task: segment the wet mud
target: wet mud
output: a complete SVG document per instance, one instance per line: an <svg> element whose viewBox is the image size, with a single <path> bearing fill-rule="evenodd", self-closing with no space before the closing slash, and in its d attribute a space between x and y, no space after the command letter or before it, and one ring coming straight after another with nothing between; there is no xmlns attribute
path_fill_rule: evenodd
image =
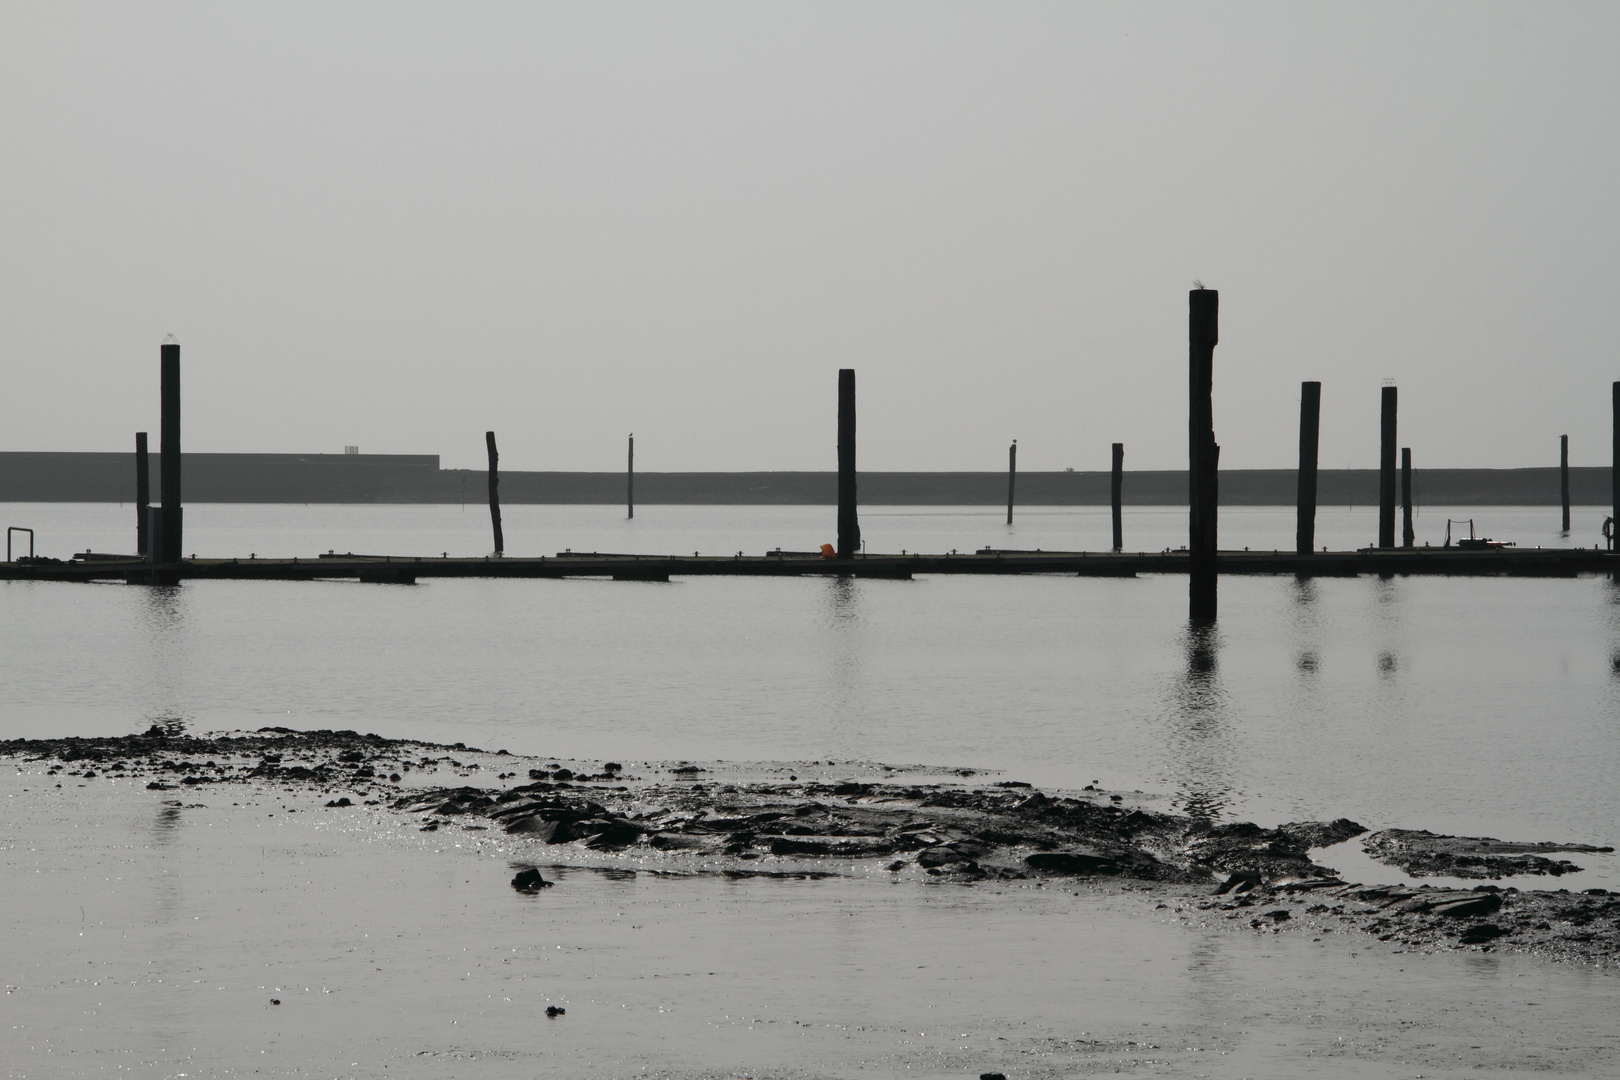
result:
<svg viewBox="0 0 1620 1080"><path fill-rule="evenodd" d="M1372 833L1347 818L1264 827L1248 822L1218 822L1134 804L1131 796L1091 789L1049 793L1015 781L988 781L966 769L947 777L925 770L876 765L843 768L872 778L828 780L790 763L746 771L685 763L569 763L344 731L295 731L283 728L215 735L174 734L156 727L138 736L0 741L0 755L42 767L59 782L86 784L109 775L144 781L154 791L182 791L223 784L315 793L335 812L357 804L409 817L422 832L450 829L503 833L516 842L627 872L654 855L660 867L731 876L815 877L865 873L967 885L998 880L1153 883L1145 892L1177 920L1253 933L1358 934L1400 950L1505 949L1606 966L1620 962L1620 893L1523 890L1489 884L1466 889L1352 884L1310 854L1359 837L1368 854L1409 874L1498 879L1514 875L1564 876L1581 868L1549 854L1613 849L1450 836L1396 829ZM517 865L513 888L536 895L546 886L539 858Z"/></svg>

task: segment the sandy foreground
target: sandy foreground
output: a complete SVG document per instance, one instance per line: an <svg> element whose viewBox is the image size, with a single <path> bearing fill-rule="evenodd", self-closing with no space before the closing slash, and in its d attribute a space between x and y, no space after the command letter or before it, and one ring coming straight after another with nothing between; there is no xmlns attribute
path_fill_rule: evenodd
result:
<svg viewBox="0 0 1620 1080"><path fill-rule="evenodd" d="M1297 823L1277 829L1192 823L1126 794L1041 792L993 777L853 763L569 763L341 733L266 732L205 738L163 736L3 745L0 1068L6 1076L631 1077L1047 1077L1101 1074L1234 1077L1476 1076L1495 1069L1606 1076L1617 1066L1619 896L1583 892L1548 845L1464 846L1393 831L1359 839L1381 856L1481 875L1478 887L1427 889L1338 879L1331 856L1354 822ZM535 868L549 884L525 891L513 886Z"/></svg>

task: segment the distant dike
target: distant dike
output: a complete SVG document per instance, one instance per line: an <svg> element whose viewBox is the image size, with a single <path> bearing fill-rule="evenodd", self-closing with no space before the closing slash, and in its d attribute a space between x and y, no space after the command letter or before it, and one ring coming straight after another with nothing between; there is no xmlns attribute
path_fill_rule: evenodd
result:
<svg viewBox="0 0 1620 1080"><path fill-rule="evenodd" d="M183 454L183 497L191 503L484 503L487 489L485 471L440 469L438 455L206 454ZM134 453L0 452L0 502L131 502L135 492ZM636 472L635 496L637 504L835 504L835 472ZM1558 505L1560 498L1558 468L1413 470L1414 502L1445 506ZM860 472L859 499L865 505L1006 505L1007 477L998 472ZM504 504L623 504L626 494L625 473L501 471L499 495ZM1108 506L1111 476L1105 471L1018 473L1016 502L1022 506ZM1296 484L1294 469L1221 471L1220 500L1223 505L1294 505ZM1187 479L1184 470L1126 471L1122 485L1125 505L1186 505ZM1373 505L1379 495L1376 469L1320 470L1319 505ZM1604 506L1610 502L1610 468L1570 468L1572 504ZM153 499L158 493L157 454L151 456Z"/></svg>

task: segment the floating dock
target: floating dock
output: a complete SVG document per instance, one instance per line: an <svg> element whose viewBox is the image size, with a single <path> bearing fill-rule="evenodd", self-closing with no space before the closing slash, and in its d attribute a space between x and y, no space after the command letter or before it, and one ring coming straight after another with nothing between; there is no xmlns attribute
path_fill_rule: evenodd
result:
<svg viewBox="0 0 1620 1080"><path fill-rule="evenodd" d="M1000 575L1050 574L1089 577L1130 577L1142 574L1188 574L1190 567L1186 550L1129 553L984 550L965 554L875 554L840 560L802 554L668 556L569 552L539 557L439 557L324 555L313 558L188 559L156 566L133 557L100 556L64 561L28 560L0 564L0 580L122 581L134 584L175 584L187 580L301 580L350 579L365 582L408 584L424 578L598 578L627 581L665 581L679 577L722 576L845 576L902 580L925 574ZM1299 554L1285 551L1221 551L1216 558L1219 575L1288 575L1318 577L1437 575L1461 576L1573 577L1585 574L1612 575L1620 565L1620 556L1603 550L1560 548L1467 550L1430 547Z"/></svg>

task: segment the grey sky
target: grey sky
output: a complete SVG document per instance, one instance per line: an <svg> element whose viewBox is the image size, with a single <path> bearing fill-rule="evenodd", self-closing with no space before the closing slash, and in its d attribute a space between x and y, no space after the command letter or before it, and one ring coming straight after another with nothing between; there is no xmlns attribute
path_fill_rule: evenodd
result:
<svg viewBox="0 0 1620 1080"><path fill-rule="evenodd" d="M1293 465L1299 380L1323 380L1323 466L1375 465L1379 384L1401 385L1402 435L1420 466L1554 464L1560 432L1580 465L1608 461L1620 261L1620 6L1609 4L959 4L849 4L0 4L0 364L0 449L124 450L138 428L157 432L157 344L172 330L184 345L187 450L440 452L447 466L479 465L492 427L508 468L619 469L632 430L641 469L833 468L836 368L859 370L862 466L874 469L999 469L1015 436L1022 468L1107 468L1109 442L1124 441L1132 469L1186 465L1186 292L1195 277L1222 291L1215 420L1226 468Z"/></svg>

